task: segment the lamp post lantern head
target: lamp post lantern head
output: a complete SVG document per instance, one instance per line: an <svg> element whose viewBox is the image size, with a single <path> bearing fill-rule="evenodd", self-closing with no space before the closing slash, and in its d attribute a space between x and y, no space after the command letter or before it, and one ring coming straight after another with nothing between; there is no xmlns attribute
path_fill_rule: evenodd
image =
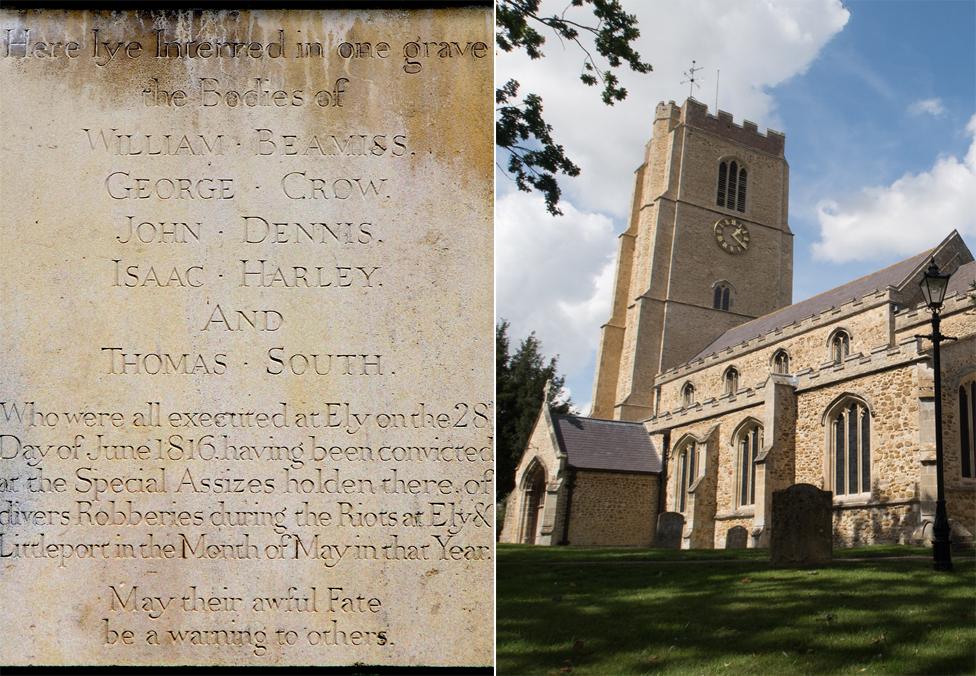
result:
<svg viewBox="0 0 976 676"><path fill-rule="evenodd" d="M941 309L951 274L942 273L933 258L924 275L920 285L924 297L927 305L933 312L937 312Z"/></svg>

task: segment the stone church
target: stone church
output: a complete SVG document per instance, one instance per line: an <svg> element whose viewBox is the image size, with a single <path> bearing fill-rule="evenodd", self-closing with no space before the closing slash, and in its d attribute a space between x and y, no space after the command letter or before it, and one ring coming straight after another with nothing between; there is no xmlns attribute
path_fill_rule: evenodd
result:
<svg viewBox="0 0 976 676"><path fill-rule="evenodd" d="M744 121L740 126L723 110L714 115L702 104L692 99L658 104L643 164L637 169L630 221L620 239L611 317L603 326L590 416L558 415L543 407L516 472L516 487L508 499L500 541L543 544L650 546L663 543L658 521L679 524L671 542L685 548L768 547L773 491L804 482L832 492L834 545L929 542L935 507L934 385L930 343L918 335L930 333L930 317L918 283L931 260L952 275L942 312L942 333L959 339L942 344L942 398L947 506L955 541L970 539L976 530L976 262L955 230L934 248L800 302L792 303L793 236L788 225L789 172L783 134ZM949 229L920 215L920 227Z"/></svg>

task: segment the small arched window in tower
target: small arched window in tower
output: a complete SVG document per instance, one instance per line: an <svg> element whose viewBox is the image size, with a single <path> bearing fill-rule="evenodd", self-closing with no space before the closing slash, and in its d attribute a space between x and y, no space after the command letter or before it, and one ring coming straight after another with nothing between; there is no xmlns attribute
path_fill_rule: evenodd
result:
<svg viewBox="0 0 976 676"><path fill-rule="evenodd" d="M689 382L684 385L681 390L682 402L683 407L686 408L692 406L695 402L695 387Z"/></svg>
<svg viewBox="0 0 976 676"><path fill-rule="evenodd" d="M832 483L835 495L850 495L870 492L871 470L870 443L870 413L866 405L858 399L849 398L835 406L829 418L829 453L831 464Z"/></svg>
<svg viewBox="0 0 976 676"><path fill-rule="evenodd" d="M958 392L960 422L959 426L962 476L969 478L976 478L976 374L970 378L969 382L963 382L960 386Z"/></svg>
<svg viewBox="0 0 976 676"><path fill-rule="evenodd" d="M837 330L832 336L830 340L830 351L832 361L836 364L840 364L846 359L849 354L850 348L850 336L845 330Z"/></svg>
<svg viewBox="0 0 976 676"><path fill-rule="evenodd" d="M733 395L738 390L739 384L739 373L735 367L729 367L724 374L724 393L727 395Z"/></svg>
<svg viewBox="0 0 976 676"><path fill-rule="evenodd" d="M789 354L784 350L780 349L775 352L772 361L772 368L774 373L779 374L789 374L790 362Z"/></svg>
<svg viewBox="0 0 976 676"><path fill-rule="evenodd" d="M728 311L730 310L732 302L732 290L730 285L726 282L716 282L713 286L713 308Z"/></svg>
<svg viewBox="0 0 976 676"><path fill-rule="evenodd" d="M735 437L734 445L737 450L737 465L736 488L738 506L746 506L755 504L755 489L756 471L755 462L763 443L763 427L756 422L752 422L741 427Z"/></svg>
<svg viewBox="0 0 976 676"><path fill-rule="evenodd" d="M719 206L745 213L745 208L747 188L747 171L737 161L733 160L729 162L723 161L719 163L717 197L716 202Z"/></svg>

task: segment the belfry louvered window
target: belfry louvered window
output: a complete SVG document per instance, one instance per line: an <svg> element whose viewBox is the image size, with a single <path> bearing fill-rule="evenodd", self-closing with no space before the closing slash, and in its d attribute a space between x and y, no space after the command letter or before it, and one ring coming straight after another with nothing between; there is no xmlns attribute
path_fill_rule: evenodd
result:
<svg viewBox="0 0 976 676"><path fill-rule="evenodd" d="M830 420L830 451L832 470L832 487L835 495L850 495L870 492L871 487L870 430L870 413L865 405L855 400L850 400L836 409Z"/></svg>
<svg viewBox="0 0 976 676"><path fill-rule="evenodd" d="M717 195L717 205L723 207L741 212L745 212L747 185L747 170L736 161L724 161L719 164L719 169Z"/></svg>
<svg viewBox="0 0 976 676"><path fill-rule="evenodd" d="M961 384L958 391L960 443L962 476L969 478L976 478L976 377L969 382Z"/></svg>

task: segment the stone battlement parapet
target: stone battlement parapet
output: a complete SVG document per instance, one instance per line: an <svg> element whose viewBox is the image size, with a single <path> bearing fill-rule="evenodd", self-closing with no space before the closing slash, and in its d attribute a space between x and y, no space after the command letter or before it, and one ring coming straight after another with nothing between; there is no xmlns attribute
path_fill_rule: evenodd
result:
<svg viewBox="0 0 976 676"><path fill-rule="evenodd" d="M782 158L785 152L785 134L769 128L764 135L760 132L756 123L745 119L741 125L736 124L731 113L721 110L714 114L709 113L707 105L689 97L681 107L673 101L659 102L656 108L656 119L676 119L693 128L699 129L717 134L758 150Z"/></svg>

